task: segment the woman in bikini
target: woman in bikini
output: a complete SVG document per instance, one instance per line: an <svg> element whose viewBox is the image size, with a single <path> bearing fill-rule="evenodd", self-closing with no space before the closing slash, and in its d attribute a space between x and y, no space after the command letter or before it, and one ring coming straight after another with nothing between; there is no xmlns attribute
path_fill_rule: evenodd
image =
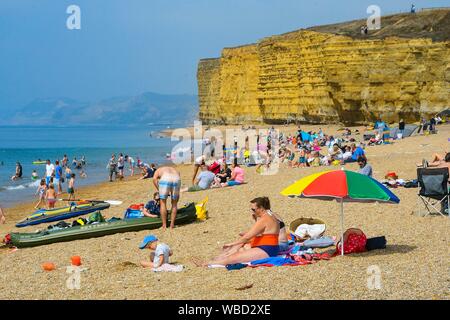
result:
<svg viewBox="0 0 450 320"><path fill-rule="evenodd" d="M270 210L270 200L266 197L259 197L250 201L252 214L255 219L255 223L251 229L245 233L236 241L223 246L223 253L209 262L202 262L195 259L193 261L197 266L220 265L224 265L249 262L252 261L277 256L279 249L279 242L280 224L277 218L275 218ZM241 250L248 243L250 243L250 248Z"/></svg>

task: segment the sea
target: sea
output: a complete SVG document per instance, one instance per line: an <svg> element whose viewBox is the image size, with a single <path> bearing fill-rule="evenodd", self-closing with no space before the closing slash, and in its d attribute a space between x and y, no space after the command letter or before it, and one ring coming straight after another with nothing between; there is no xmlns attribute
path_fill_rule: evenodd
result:
<svg viewBox="0 0 450 320"><path fill-rule="evenodd" d="M138 128L120 127L115 128L95 127L0 127L0 206L9 207L20 202L29 201L37 198L34 196L40 180L32 181L31 174L34 169L40 177L45 177L45 165L34 165L32 161L50 159L53 164L55 160L63 158L64 154L68 155L70 165L74 157L78 159L84 156L87 164L83 169L88 176L83 179L78 177L79 170L71 168L77 176L76 186L82 186L108 181L108 171L106 167L111 155L121 153L133 157L137 163L137 158L147 163L163 164L168 161L167 156L178 143L169 137L162 137L158 132L171 127L167 124L156 124ZM10 181L15 172L16 162L20 162L23 168L23 178L16 181ZM125 165L125 175L130 175L129 166ZM63 183L63 191L67 190L67 183Z"/></svg>

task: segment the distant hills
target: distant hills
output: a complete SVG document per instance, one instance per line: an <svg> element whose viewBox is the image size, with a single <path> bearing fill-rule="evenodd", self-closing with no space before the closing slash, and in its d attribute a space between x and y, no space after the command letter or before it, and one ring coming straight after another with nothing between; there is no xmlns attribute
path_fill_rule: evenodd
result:
<svg viewBox="0 0 450 320"><path fill-rule="evenodd" d="M91 103L62 97L58 98L36 99L17 111L11 111L3 116L0 120L0 125L7 126L23 126L27 125L38 126L134 126L157 124L184 125L192 122L198 116L198 103L196 95L170 95L147 92L136 96L115 97Z"/></svg>

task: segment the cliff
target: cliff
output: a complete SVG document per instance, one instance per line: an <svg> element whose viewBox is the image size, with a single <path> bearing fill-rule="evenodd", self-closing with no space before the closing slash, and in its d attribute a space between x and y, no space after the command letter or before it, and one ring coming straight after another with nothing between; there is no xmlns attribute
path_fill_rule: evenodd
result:
<svg viewBox="0 0 450 320"><path fill-rule="evenodd" d="M406 14L382 17L382 29L370 31L366 36L360 34L360 26L364 24L364 20L326 26L313 27L262 39L255 44L223 49L221 58L200 60L198 67L199 118L206 123L240 123L245 122L283 123L295 121L312 123L339 122L351 124L372 122L380 116L387 121L398 121L400 117L408 121L417 121L422 116L431 116L449 107L450 77L450 10L435 10L421 12L414 15Z"/></svg>

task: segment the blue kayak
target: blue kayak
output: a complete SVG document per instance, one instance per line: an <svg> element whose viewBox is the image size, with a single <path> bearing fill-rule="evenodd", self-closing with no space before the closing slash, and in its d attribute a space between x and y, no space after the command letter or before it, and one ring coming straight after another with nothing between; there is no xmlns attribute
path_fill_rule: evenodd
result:
<svg viewBox="0 0 450 320"><path fill-rule="evenodd" d="M91 202L89 203L84 203L78 204L74 203L73 205L65 207L52 209L42 209L38 210L29 216L25 219L17 223L15 227L22 227L44 223L47 223L62 220L87 214L97 211L106 209L110 207L110 204L105 202Z"/></svg>

